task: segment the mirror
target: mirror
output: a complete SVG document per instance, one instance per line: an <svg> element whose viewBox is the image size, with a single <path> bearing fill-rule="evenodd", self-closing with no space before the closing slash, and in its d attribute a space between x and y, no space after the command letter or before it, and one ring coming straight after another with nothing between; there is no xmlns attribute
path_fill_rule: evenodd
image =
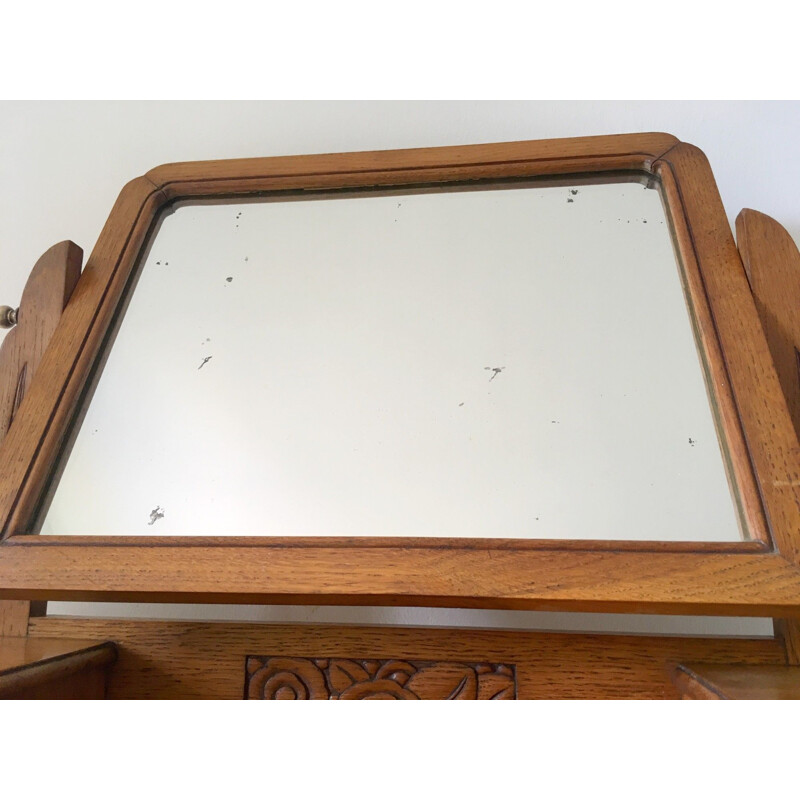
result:
<svg viewBox="0 0 800 800"><path fill-rule="evenodd" d="M43 534L339 536L398 536L679 541L734 541L742 538L659 187L617 175L610 184L587 181L556 185L526 181L375 192L301 193L265 196L245 202L180 205L162 220L140 265L137 282L71 449L66 450L40 526Z"/></svg>

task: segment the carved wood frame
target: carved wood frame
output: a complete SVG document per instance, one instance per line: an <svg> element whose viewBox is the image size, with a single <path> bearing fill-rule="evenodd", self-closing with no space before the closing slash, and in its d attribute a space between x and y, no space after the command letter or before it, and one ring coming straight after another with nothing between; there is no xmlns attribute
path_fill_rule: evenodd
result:
<svg viewBox="0 0 800 800"><path fill-rule="evenodd" d="M187 602L401 605L800 617L800 448L770 356L744 271L708 162L700 150L667 134L652 133L411 150L179 163L158 167L123 187L8 434L0 446L0 596L7 598ZM31 531L37 508L80 407L82 395L102 360L105 345L134 276L139 258L161 210L177 200L242 197L283 190L393 187L471 180L612 173L641 172L660 182L683 269L682 275L716 408L718 427L725 432L729 478L737 487L742 518L753 539L729 544L699 543L356 538L194 537L128 537L34 536Z"/></svg>

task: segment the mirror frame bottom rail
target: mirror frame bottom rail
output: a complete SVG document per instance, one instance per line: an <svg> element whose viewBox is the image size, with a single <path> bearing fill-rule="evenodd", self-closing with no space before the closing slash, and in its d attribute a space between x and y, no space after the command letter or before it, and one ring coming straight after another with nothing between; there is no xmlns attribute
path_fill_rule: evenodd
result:
<svg viewBox="0 0 800 800"><path fill-rule="evenodd" d="M361 604L800 617L800 448L744 271L708 162L700 150L667 134L653 133L409 150L168 164L125 185L64 311L0 448L0 597L14 599L108 600L170 602ZM610 174L641 171L660 183L681 264L683 286L693 321L728 471L743 527L752 540L727 544L570 541L321 539L129 538L31 535L42 503L121 314L149 236L164 208L181 200L246 197L284 190L370 189L465 181Z"/></svg>
<svg viewBox="0 0 800 800"><path fill-rule="evenodd" d="M439 607L790 617L798 615L800 572L778 554L761 551L752 543L730 546L732 553L707 550L676 552L652 550L592 549L591 543L555 549L476 547L461 542L451 546L395 546L385 543L341 546L335 539L326 545L301 542L278 544L266 539L240 544L224 539L166 539L117 545L112 538L98 537L95 543L69 541L72 537L17 536L6 541L2 554L3 596L13 599L268 604L409 605Z"/></svg>

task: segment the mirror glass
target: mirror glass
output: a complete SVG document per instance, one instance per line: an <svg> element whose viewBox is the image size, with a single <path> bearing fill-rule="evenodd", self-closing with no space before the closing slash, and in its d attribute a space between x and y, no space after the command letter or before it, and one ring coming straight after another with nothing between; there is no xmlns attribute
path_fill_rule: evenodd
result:
<svg viewBox="0 0 800 800"><path fill-rule="evenodd" d="M162 219L142 261L126 311L42 514L42 534L491 537L516 538L732 541L742 538L682 285L680 270L658 188L619 175L610 183L511 183L359 193L300 193L176 207Z"/></svg>

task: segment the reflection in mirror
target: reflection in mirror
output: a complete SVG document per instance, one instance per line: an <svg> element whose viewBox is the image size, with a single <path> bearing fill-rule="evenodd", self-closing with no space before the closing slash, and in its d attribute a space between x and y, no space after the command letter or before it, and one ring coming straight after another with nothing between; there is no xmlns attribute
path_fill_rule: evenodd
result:
<svg viewBox="0 0 800 800"><path fill-rule="evenodd" d="M506 184L455 191L285 196L246 202L182 206L163 219L140 270L140 277L42 523L45 534L491 537L514 538L733 541L741 537L659 190L620 179L618 183L560 185Z"/></svg>

